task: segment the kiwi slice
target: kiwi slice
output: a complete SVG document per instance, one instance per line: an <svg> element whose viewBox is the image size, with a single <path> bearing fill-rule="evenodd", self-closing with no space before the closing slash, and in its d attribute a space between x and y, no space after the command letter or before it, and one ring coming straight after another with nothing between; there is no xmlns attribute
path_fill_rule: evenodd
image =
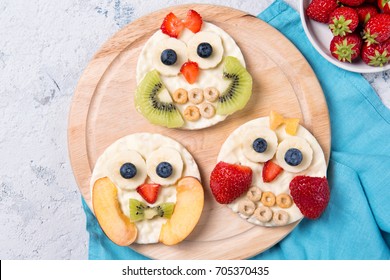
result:
<svg viewBox="0 0 390 280"><path fill-rule="evenodd" d="M143 203L135 199L129 199L130 218L130 219L132 222L136 222L144 219L145 217L144 213L146 208L148 207Z"/></svg>
<svg viewBox="0 0 390 280"><path fill-rule="evenodd" d="M230 84L226 90L222 93L218 99L217 104L217 108L216 113L220 115L227 115L231 114L240 109L244 108L248 101L252 93L252 78L246 69L246 68L241 65L240 61L236 58L231 56L227 56L224 60L223 77L225 79L231 80Z"/></svg>
<svg viewBox="0 0 390 280"><path fill-rule="evenodd" d="M163 203L155 207L151 207L135 199L129 199L130 218L131 222L135 222L140 221L146 219L152 219L157 216L162 217L168 219L172 216L174 210L175 204L176 203Z"/></svg>
<svg viewBox="0 0 390 280"><path fill-rule="evenodd" d="M158 73L156 69L152 71L148 72L137 88L135 98L135 105L137 110L147 119L153 124L164 126L170 128L175 128L180 127L185 123L179 111L176 106L172 103L168 102L163 102L159 100L158 95L165 87L162 82Z"/></svg>
<svg viewBox="0 0 390 280"><path fill-rule="evenodd" d="M164 217L162 218L170 219L173 213L175 205L175 203L163 203L161 204L155 208L157 211L159 217Z"/></svg>

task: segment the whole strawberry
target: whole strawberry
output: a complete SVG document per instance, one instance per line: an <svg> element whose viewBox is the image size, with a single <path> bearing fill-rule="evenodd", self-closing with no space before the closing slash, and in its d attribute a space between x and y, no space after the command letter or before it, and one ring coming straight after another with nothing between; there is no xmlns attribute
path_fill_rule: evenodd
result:
<svg viewBox="0 0 390 280"><path fill-rule="evenodd" d="M365 2L365 0L339 0L339 2L348 6L358 6Z"/></svg>
<svg viewBox="0 0 390 280"><path fill-rule="evenodd" d="M363 5L355 8L359 18L359 22L363 27L367 23L370 18L378 14L378 11L376 7L372 5Z"/></svg>
<svg viewBox="0 0 390 280"><path fill-rule="evenodd" d="M330 192L327 180L326 178L313 177L305 176L296 176L290 183L289 187L291 195L293 198L294 202L304 216L310 219L315 219L319 217L323 213L327 206L330 198Z"/></svg>
<svg viewBox="0 0 390 280"><path fill-rule="evenodd" d="M330 49L332 56L343 62L350 62L350 63L355 59L359 57L360 53L360 49L362 44L362 40L360 36L354 33L347 35L343 37L337 36L333 38L330 44Z"/></svg>
<svg viewBox="0 0 390 280"><path fill-rule="evenodd" d="M390 38L390 14L377 14L368 21L364 29L364 35L363 39L370 45L371 44L375 44L383 42Z"/></svg>
<svg viewBox="0 0 390 280"><path fill-rule="evenodd" d="M337 0L313 0L308 6L306 10L306 13L308 17L316 21L324 23L328 23L330 14L338 7Z"/></svg>
<svg viewBox="0 0 390 280"><path fill-rule="evenodd" d="M218 203L222 204L226 204L230 203L247 191L251 185L252 181L252 170L250 167L222 162L219 162L211 173L210 180L210 187L213 195Z"/></svg>
<svg viewBox="0 0 390 280"><path fill-rule="evenodd" d="M363 61L367 64L371 66L380 67L382 67L388 63L389 63L390 59L390 39L388 39L388 40L382 43L378 44L372 44L368 45L368 43L364 43L362 48L361 55Z"/></svg>
<svg viewBox="0 0 390 280"><path fill-rule="evenodd" d="M334 36L344 36L348 33L352 33L357 27L359 23L359 18L357 13L355 9L348 7L341 7L336 9L331 13L329 23L329 27L332 32Z"/></svg>
<svg viewBox="0 0 390 280"><path fill-rule="evenodd" d="M378 7L385 13L390 14L390 0L377 0Z"/></svg>

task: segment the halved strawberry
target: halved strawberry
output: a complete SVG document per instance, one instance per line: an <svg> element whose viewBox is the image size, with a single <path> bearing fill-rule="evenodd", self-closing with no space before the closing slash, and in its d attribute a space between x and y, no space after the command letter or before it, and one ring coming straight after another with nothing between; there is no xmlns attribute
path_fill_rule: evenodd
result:
<svg viewBox="0 0 390 280"><path fill-rule="evenodd" d="M181 68L180 71L183 75L189 84L191 84L195 83L199 74L199 68L197 63L196 62L189 61L185 63L184 63Z"/></svg>
<svg viewBox="0 0 390 280"><path fill-rule="evenodd" d="M196 33L200 31L203 21L202 22L202 17L197 12L193 10L189 10L187 13L186 19L184 21L184 26L189 29L193 32Z"/></svg>
<svg viewBox="0 0 390 280"><path fill-rule="evenodd" d="M157 199L160 186L159 184L143 184L138 187L137 188L136 190L141 196L144 200L151 204L155 203Z"/></svg>
<svg viewBox="0 0 390 280"><path fill-rule="evenodd" d="M180 19L176 17L176 15L171 12L165 17L162 24L160 28L163 33L168 35L171 37L178 38L178 37L183 29L184 29L184 24Z"/></svg>
<svg viewBox="0 0 390 280"><path fill-rule="evenodd" d="M266 182L270 182L274 180L283 170L283 168L278 165L270 160L264 164L264 165L262 173L263 181Z"/></svg>
<svg viewBox="0 0 390 280"><path fill-rule="evenodd" d="M319 217L325 210L329 202L330 198L330 191L327 179L325 178L305 176L296 176L290 183L289 187L290 189L290 193L293 198L294 202L304 216L310 219L315 219Z"/></svg>

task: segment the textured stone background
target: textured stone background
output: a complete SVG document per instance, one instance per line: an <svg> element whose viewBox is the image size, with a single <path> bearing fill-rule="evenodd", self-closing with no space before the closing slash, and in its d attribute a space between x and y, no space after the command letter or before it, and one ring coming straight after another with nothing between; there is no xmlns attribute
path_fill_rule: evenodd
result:
<svg viewBox="0 0 390 280"><path fill-rule="evenodd" d="M0 0L0 152L1 156L0 177L0 259L87 259L87 234L85 230L85 217L81 207L81 198L71 170L67 149L67 128L68 112L72 96L79 77L93 55L104 42L123 26L135 19L161 8L194 1L128 0L59 0L55 1L35 0ZM257 15L270 4L272 0L245 1L225 0L204 1L198 0L197 3L210 3L230 6ZM390 107L390 72L365 76L378 92L386 105ZM288 0L292 6L297 7L296 0Z"/></svg>

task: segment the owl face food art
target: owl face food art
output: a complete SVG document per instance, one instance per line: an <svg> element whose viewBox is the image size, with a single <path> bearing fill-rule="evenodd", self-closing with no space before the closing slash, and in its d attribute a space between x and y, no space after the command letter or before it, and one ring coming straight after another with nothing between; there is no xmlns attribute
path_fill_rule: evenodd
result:
<svg viewBox="0 0 390 280"><path fill-rule="evenodd" d="M126 246L132 243L145 244L161 242L167 245L173 245L182 241L190 234L200 218L204 203L203 190L197 165L189 152L177 142L160 134L142 133L137 133L121 138L108 147L98 159L94 168L90 183L94 213L103 231L113 242L121 246Z"/></svg>
<svg viewBox="0 0 390 280"><path fill-rule="evenodd" d="M321 215L328 204L330 194L326 174L327 166L322 149L312 134L299 124L299 119L286 119L275 112L271 112L270 117L259 118L248 122L236 129L227 139L222 146L217 159L218 163L210 175L210 188L217 202L228 205L231 209L249 222L257 225L270 227L287 225L299 220L304 217L315 219Z"/></svg>
<svg viewBox="0 0 390 280"><path fill-rule="evenodd" d="M252 78L245 68L245 61L240 49L231 36L221 29L213 24L203 21L200 15L194 10L189 10L185 19L181 20L171 12L166 16L159 30L147 41L140 54L136 69L137 88L135 96L135 107L151 123L171 128L199 129L211 126L223 120L229 115L243 108L247 104L252 92Z"/></svg>

